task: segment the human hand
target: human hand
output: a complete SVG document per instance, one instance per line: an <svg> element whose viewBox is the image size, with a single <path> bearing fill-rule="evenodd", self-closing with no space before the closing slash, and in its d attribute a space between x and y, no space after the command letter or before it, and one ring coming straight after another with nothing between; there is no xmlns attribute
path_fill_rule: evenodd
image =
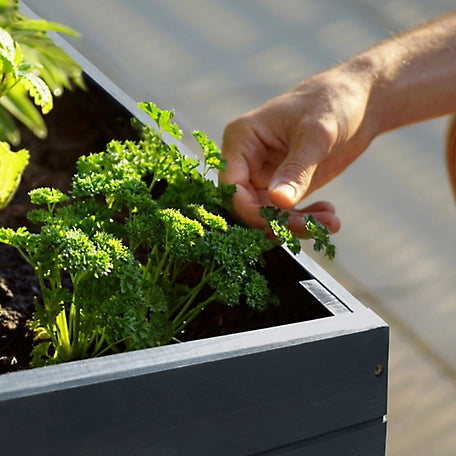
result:
<svg viewBox="0 0 456 456"><path fill-rule="evenodd" d="M306 80L293 90L270 100L262 106L234 120L225 129L221 153L227 161L227 170L219 176L222 182L238 185L233 201L234 210L240 219L253 226L263 227L265 223L258 212L261 206L273 205L291 212L291 227L297 235L303 227L301 212L311 212L334 233L340 228L331 203L321 202L298 211L295 206L304 198L339 174L366 149L373 138L379 134L407 125L456 112L456 92L453 87L456 76L456 60L453 55L456 44L456 10L387 40L333 68Z"/></svg>
<svg viewBox="0 0 456 456"><path fill-rule="evenodd" d="M374 135L367 120L367 105L369 93L369 81L359 72L350 71L345 68L337 67L307 80L291 91L272 99L259 108L247 113L233 121L226 127L223 138L222 153L227 162L227 170L219 175L221 182L236 184L237 190L233 199L233 205L236 215L247 224L260 228L264 227L265 222L259 214L259 207L274 205L290 212L290 228L297 234L306 232L303 214L311 213L333 233L339 231L340 223L331 202L318 202L299 210L295 206L305 197L334 178L365 150Z"/></svg>

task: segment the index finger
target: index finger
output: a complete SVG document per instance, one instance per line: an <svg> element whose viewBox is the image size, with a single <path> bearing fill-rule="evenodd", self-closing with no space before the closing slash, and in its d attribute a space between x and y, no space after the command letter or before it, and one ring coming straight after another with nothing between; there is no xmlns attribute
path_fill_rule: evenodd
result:
<svg viewBox="0 0 456 456"><path fill-rule="evenodd" d="M263 229L266 225L266 221L260 214L260 207L265 205L260 199L257 192L249 185L247 187L241 184L236 184L236 191L232 199L233 209L235 214L240 220L246 224L256 228Z"/></svg>

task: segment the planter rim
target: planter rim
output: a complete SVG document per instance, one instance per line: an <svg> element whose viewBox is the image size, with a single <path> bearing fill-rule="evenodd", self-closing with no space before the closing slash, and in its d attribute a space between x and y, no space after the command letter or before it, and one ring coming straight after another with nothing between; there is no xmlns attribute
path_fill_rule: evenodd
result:
<svg viewBox="0 0 456 456"><path fill-rule="evenodd" d="M70 362L0 375L0 403L9 399L65 389L89 384L93 384L141 375L216 361L233 357L243 356L305 344L336 337L341 337L354 333L388 326L366 307L364 310L356 313L349 312L315 320L308 321L191 341L95 358Z"/></svg>

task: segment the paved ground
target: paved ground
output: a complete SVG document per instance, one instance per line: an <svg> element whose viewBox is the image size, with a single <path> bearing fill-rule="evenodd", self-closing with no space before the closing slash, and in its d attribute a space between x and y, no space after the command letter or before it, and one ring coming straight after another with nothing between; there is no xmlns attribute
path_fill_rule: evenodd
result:
<svg viewBox="0 0 456 456"><path fill-rule="evenodd" d="M155 100L160 106L176 109L178 122L186 129L203 129L219 143L226 121L293 86L302 79L360 51L393 33L454 8L452 0L272 0L149 0L99 0L95 2L87 0L27 0L26 4L47 18L63 21L79 30L84 37L73 44L135 100ZM443 149L446 118L393 132L377 139L366 154L343 175L313 197L334 201L345 226L335 238L338 247L338 258L334 265L319 261L354 294L388 321L392 332L389 404L388 456L452 456L456 454L456 353L455 242L456 212L446 177L443 159Z"/></svg>

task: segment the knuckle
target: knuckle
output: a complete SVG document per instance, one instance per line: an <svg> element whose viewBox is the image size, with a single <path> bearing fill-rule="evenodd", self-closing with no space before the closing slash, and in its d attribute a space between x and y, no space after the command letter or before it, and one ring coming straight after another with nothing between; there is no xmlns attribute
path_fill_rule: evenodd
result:
<svg viewBox="0 0 456 456"><path fill-rule="evenodd" d="M224 135L230 135L242 133L243 134L251 129L251 121L247 116L243 115L234 119L227 123L224 130Z"/></svg>
<svg viewBox="0 0 456 456"><path fill-rule="evenodd" d="M317 118L303 118L301 125L301 129L304 141L307 143L312 143L320 149L330 150L337 140L339 127L336 121L334 118L327 116Z"/></svg>

